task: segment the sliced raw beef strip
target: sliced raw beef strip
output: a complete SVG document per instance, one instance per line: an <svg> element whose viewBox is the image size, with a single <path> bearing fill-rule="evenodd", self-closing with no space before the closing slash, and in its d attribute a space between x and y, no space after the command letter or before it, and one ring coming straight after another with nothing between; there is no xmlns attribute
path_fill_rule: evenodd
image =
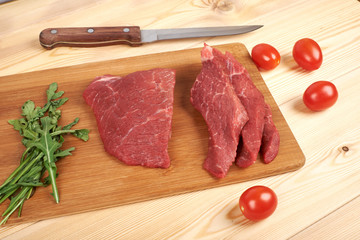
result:
<svg viewBox="0 0 360 240"><path fill-rule="evenodd" d="M265 103L265 118L264 129L263 133L261 149L261 153L263 160L265 163L269 163L274 160L274 159L277 155L279 150L280 140L279 132L273 122L272 117L271 109L269 105Z"/></svg>
<svg viewBox="0 0 360 240"><path fill-rule="evenodd" d="M248 72L228 51L225 55L227 59L227 65L230 72L230 80L238 96L245 108L248 114L249 120L244 127L241 133L242 145L239 145L239 153L236 160L236 164L240 167L247 167L255 163L260 149L262 136L264 127L265 105L264 97L260 91L256 87L252 81Z"/></svg>
<svg viewBox="0 0 360 240"><path fill-rule="evenodd" d="M171 133L171 127L173 108L175 77L175 71L168 69L151 69L153 70L135 72L123 77L107 75L96 78L84 91L83 96L87 104L91 106L96 118L98 129L106 151L120 160L129 165L140 165L148 167L153 167L168 168L170 164L167 148Z"/></svg>
<svg viewBox="0 0 360 240"><path fill-rule="evenodd" d="M203 165L204 169L219 179L225 177L230 167L235 160L239 137L241 130L248 119L246 111L244 107L241 103L229 81L229 74L221 61L214 57L212 48L205 45L201 52L202 68L193 85L191 91L191 102L196 109L201 113L207 123L209 134L208 153Z"/></svg>

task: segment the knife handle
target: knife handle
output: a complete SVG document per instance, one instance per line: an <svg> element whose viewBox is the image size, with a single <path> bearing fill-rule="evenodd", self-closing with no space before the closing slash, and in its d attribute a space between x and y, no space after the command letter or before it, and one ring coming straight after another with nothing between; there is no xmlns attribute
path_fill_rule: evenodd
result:
<svg viewBox="0 0 360 240"><path fill-rule="evenodd" d="M56 47L64 46L71 47L93 47L106 46L118 44L126 44L132 46L141 46L141 36L140 27L136 26L124 26L122 27L87 27L65 28L49 28L45 29L40 33L39 38L40 43L44 48L48 49L52 49Z"/></svg>

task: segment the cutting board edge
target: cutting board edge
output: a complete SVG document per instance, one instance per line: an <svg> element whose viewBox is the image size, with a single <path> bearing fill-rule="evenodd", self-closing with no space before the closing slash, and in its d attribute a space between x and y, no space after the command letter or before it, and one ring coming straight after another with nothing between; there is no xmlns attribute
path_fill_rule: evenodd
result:
<svg viewBox="0 0 360 240"><path fill-rule="evenodd" d="M14 218L14 216L11 217L5 225L0 226L0 228L3 227L13 226L21 224L31 223L35 223L40 221L54 219L76 215L86 213L114 208L145 202L150 201L157 200L163 198L179 196L184 194L193 193L206 190L216 189L222 187L243 183L249 181L256 180L278 175L289 173L296 171L304 166L306 161L304 154L303 156L303 160L298 162L298 164L294 164L291 168L284 168L279 171L273 171L263 175L264 176L255 176L252 178L230 182L224 182L220 184L215 186L209 185L202 189L189 189L175 193L171 193L145 199L135 199L131 201L122 203L112 204L114 205L101 206L94 208L77 211L76 213L72 213L58 214L54 217L48 216L50 217L44 217L39 220L29 218L29 219ZM220 181L222 180L216 179Z"/></svg>

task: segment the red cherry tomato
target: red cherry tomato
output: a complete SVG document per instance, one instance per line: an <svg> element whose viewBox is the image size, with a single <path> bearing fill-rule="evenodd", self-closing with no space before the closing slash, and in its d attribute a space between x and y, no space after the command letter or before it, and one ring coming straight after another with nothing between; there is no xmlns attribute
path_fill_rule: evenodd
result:
<svg viewBox="0 0 360 240"><path fill-rule="evenodd" d="M311 110L316 111L320 111L328 108L334 105L337 100L338 96L338 93L336 88L335 85L330 82L326 81L317 81L319 82L315 82L309 86L306 90L303 95L303 101L306 106Z"/></svg>
<svg viewBox="0 0 360 240"><path fill-rule="evenodd" d="M269 70L271 70L278 66L280 62L280 55L278 51L272 46L268 44L262 43L253 47L251 55L254 62L260 69Z"/></svg>
<svg viewBox="0 0 360 240"><path fill-rule="evenodd" d="M306 70L314 70L318 69L321 65L323 60L322 52L320 46L314 40L307 38L303 38L305 39L301 39L296 42L293 48L293 57L299 66Z"/></svg>
<svg viewBox="0 0 360 240"><path fill-rule="evenodd" d="M254 221L258 221L266 218L270 216L275 210L277 206L278 200L277 202L277 197L273 190L265 186L255 186L246 190L241 196L239 200L239 205L242 212L244 216L250 220Z"/></svg>

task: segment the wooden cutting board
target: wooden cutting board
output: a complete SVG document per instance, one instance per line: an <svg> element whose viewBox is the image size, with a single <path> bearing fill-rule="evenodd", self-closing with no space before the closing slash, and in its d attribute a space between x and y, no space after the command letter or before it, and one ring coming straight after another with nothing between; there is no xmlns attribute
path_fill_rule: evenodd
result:
<svg viewBox="0 0 360 240"><path fill-rule="evenodd" d="M20 118L20 108L26 100L30 99L42 107L46 99L45 91L51 82L57 82L60 90L64 90L69 100L62 108L63 114L62 125L69 123L76 117L81 117L77 128L87 128L91 130L89 141L85 143L71 136L66 137L64 148L75 146L76 150L69 156L58 162L59 176L57 180L60 197L60 204L56 205L50 193L51 187L37 189L33 197L25 203L21 219L14 214L9 220L7 224L20 223L39 220L121 205L236 183L283 173L299 169L305 163L305 158L286 122L256 67L253 63L244 44L234 43L214 47L222 51L229 51L246 67L256 85L264 95L266 101L272 108L274 122L280 133L281 142L278 156L271 164L264 164L259 157L255 164L245 169L241 169L234 165L224 179L215 179L202 169L202 164L207 154L207 143L208 139L207 126L199 112L194 109L190 102L190 89L201 68L200 48L141 56L46 70L2 77L0 79L0 184L4 181L18 165L20 157L24 150L20 136L6 120ZM139 166L127 166L105 152L97 128L93 113L82 97L82 92L96 76L107 74L123 76L132 72L158 67L176 69L177 74L176 79L172 135L169 145L169 153L172 166L168 169L152 169ZM1 213L6 209L9 200L0 206Z"/></svg>

